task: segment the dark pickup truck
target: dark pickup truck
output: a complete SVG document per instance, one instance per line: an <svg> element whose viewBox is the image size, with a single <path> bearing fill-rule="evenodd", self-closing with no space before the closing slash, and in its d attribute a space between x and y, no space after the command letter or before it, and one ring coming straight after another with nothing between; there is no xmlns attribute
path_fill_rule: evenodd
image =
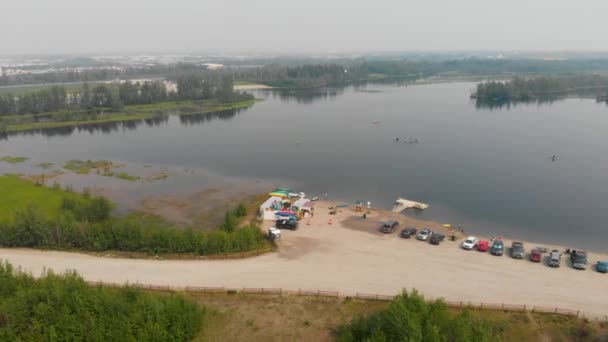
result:
<svg viewBox="0 0 608 342"><path fill-rule="evenodd" d="M439 245L445 238L445 236L441 234L436 233L432 235L430 239L430 243L434 245Z"/></svg>
<svg viewBox="0 0 608 342"><path fill-rule="evenodd" d="M380 228L380 231L383 233L388 234L393 233L393 232L395 228L399 223L400 222L392 220L390 221L383 222Z"/></svg>
<svg viewBox="0 0 608 342"><path fill-rule="evenodd" d="M401 232L401 237L404 238L410 238L417 233L417 229L412 227L409 227L404 229Z"/></svg>

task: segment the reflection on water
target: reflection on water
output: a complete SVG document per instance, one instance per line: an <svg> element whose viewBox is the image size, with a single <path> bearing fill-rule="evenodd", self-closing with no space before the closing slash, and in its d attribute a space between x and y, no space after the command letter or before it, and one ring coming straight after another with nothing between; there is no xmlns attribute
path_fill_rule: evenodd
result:
<svg viewBox="0 0 608 342"><path fill-rule="evenodd" d="M340 88L326 88L304 89L298 90L276 89L271 89L263 90L263 92L268 93L270 98L284 102L295 102L299 104L311 104L316 101L334 99L338 96L343 94L345 89L344 87Z"/></svg>
<svg viewBox="0 0 608 342"><path fill-rule="evenodd" d="M215 112L205 113L191 114L187 114L179 115L179 119L181 124L188 125L194 125L201 124L212 121L217 120L230 120L234 118L237 114L243 111L245 111L250 107L243 108L231 109Z"/></svg>
<svg viewBox="0 0 608 342"><path fill-rule="evenodd" d="M555 102L563 99L552 97L546 97L533 100L525 101L521 100L515 101L502 100L486 101L475 100L475 104L476 108L484 110L489 109L489 110L500 109L508 109L514 108L518 106L524 106L535 105L539 106L544 105L550 105Z"/></svg>
<svg viewBox="0 0 608 342"><path fill-rule="evenodd" d="M157 127L168 122L169 116L165 115L146 119L96 123L90 123L77 126L65 127L43 128L26 131L0 135L0 139L8 139L9 136L28 136L41 135L46 137L63 136L69 136L76 132L81 132L110 134L114 132L135 130L142 125L149 127ZM244 108L230 109L216 112L192 114L185 114L181 115L177 114L181 123L189 125L202 124L216 120L231 120L239 113L248 109L249 107Z"/></svg>
<svg viewBox="0 0 608 342"><path fill-rule="evenodd" d="M134 130L143 124L149 127L158 126L168 121L168 116L160 116L154 118L135 120L95 123L89 123L76 126L66 127L62 127L44 128L6 134L0 138L4 139L8 139L9 136L30 136L41 135L46 137L65 136L69 136L76 132L84 132L93 133L100 132L106 134L108 134L119 131L125 131Z"/></svg>

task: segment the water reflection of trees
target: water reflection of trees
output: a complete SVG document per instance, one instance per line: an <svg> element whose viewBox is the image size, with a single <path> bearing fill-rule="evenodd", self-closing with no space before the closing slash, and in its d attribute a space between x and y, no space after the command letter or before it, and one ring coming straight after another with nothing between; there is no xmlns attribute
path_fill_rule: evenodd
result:
<svg viewBox="0 0 608 342"><path fill-rule="evenodd" d="M285 102L295 102L299 104L310 104L316 101L323 100L333 99L344 93L344 88L317 88L313 89L289 90L277 89L265 90L265 92L270 93L271 98Z"/></svg>
<svg viewBox="0 0 608 342"><path fill-rule="evenodd" d="M541 98L533 100L526 101L520 100L516 101L502 100L495 100L489 101L475 100L475 105L476 109L486 109L493 110L506 109L508 110L516 107L522 105L526 106L531 105L543 106L544 105L550 105L557 101L562 100L559 98Z"/></svg>
<svg viewBox="0 0 608 342"><path fill-rule="evenodd" d="M161 116L147 119L97 123L91 123L68 127L43 128L26 131L11 133L0 133L0 139L5 140L12 136L20 136L41 135L47 137L64 136L68 136L74 133L84 132L109 134L114 132L123 131L132 131L144 125L148 127L157 127L167 123L170 115ZM239 113L248 109L248 107L214 112L195 114L186 114L178 115L181 123L190 125L201 124L215 120L229 120L235 117Z"/></svg>
<svg viewBox="0 0 608 342"><path fill-rule="evenodd" d="M108 134L119 131L129 131L134 130L143 125L145 125L149 127L158 126L168 121L168 116L159 116L153 118L145 119L97 123L88 123L75 126L65 127L43 128L31 130L0 135L0 139L6 139L10 136L16 135L18 136L41 135L47 137L64 136L68 136L76 132L84 132L93 133L100 132L104 134Z"/></svg>
<svg viewBox="0 0 608 342"><path fill-rule="evenodd" d="M187 114L179 115L179 119L182 124L187 125L191 125L204 124L204 123L216 120L230 120L234 118L238 113L245 111L250 107L245 107L243 108L231 109L220 111L215 112L203 113Z"/></svg>

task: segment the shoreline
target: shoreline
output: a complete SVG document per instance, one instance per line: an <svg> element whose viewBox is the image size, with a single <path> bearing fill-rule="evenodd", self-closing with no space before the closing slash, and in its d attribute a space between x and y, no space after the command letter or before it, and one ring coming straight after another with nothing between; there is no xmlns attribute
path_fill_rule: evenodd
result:
<svg viewBox="0 0 608 342"><path fill-rule="evenodd" d="M70 252L23 249L0 249L0 258L36 276L49 269L59 272L75 269L86 281L151 284L159 286L196 287L314 289L344 293L374 293L380 295L394 295L404 290L418 289L426 298L443 298L447 301L479 303L500 303L523 306L557 307L570 310L580 310L585 317L603 319L608 312L608 299L604 296L606 276L593 270L579 271L572 269L562 256L562 267L554 268L525 260L516 260L505 255L498 257L475 251L465 251L460 248L461 240L456 242L446 241L436 245L411 239L403 239L398 235L401 228L415 222L401 218L401 223L393 234L382 234L377 229L377 222L397 214L374 208L365 220L357 218L349 208L330 216L328 207L336 203L320 201L316 206L314 216L309 222L306 218L295 231L283 230L277 252L240 260L165 260L109 258ZM368 227L354 225L349 221L353 216L356 222L371 223ZM263 227L273 226L274 221L265 221ZM590 261L594 261L599 254L590 254Z"/></svg>
<svg viewBox="0 0 608 342"><path fill-rule="evenodd" d="M235 84L233 87L234 90L253 90L268 89L272 89L273 87L267 85L261 84L256 84L258 83L254 84Z"/></svg>
<svg viewBox="0 0 608 342"><path fill-rule="evenodd" d="M392 234L386 234L387 236L398 235L403 228L410 227L416 228L420 230L427 227L434 231L438 231L445 235L445 240L440 244L452 245L456 246L460 249L462 243L468 236L474 236L479 240L486 240L491 242L492 236L470 233L465 230L461 234L453 224L452 229L444 226L444 224L434 220L426 219L420 219L409 216L402 213L395 213L388 209L378 208L372 207L368 215L368 219L380 221L385 220L395 220L400 223ZM562 267L570 267L567 265L567 257L564 251L568 248L577 250L577 248L569 247L559 243L538 242L528 239L522 239L507 237L500 235L505 243L505 249L503 257L511 258L509 254L510 248L510 243L516 241L524 243L526 255L522 261L529 261L528 255L531 250L540 247L547 249L547 253L543 253L544 257L553 249L557 249L562 255ZM608 261L608 252L603 252L592 249L578 249L587 252L589 261L587 271L595 271L592 267L597 260ZM351 205L346 209L341 211L342 214L348 214L351 216L339 221L342 223L349 218L362 216L362 213L358 213L351 209L355 205ZM316 202L318 207L323 207L334 206L339 203L347 203L339 201L321 200ZM456 236L456 241L450 241L449 238L453 230ZM468 251L463 250L463 252L477 252L476 250ZM357 230L363 229L351 228Z"/></svg>
<svg viewBox="0 0 608 342"><path fill-rule="evenodd" d="M208 108L203 105L197 105L190 101L164 102L151 105L141 105L129 106L118 112L108 114L104 117L99 119L67 121L55 121L41 122L35 121L35 117L59 115L63 113L53 113L31 114L21 117L17 115L12 115L5 118L0 117L0 134L15 134L23 132L29 132L46 129L72 127L100 124L115 122L122 122L137 121L162 117L170 114L158 112L160 111L183 110L185 111L179 115L190 115L212 113L227 110L245 108L249 107L263 100L258 98L250 100L221 104L215 104ZM33 119L29 121L5 125L2 131L3 121L12 119Z"/></svg>

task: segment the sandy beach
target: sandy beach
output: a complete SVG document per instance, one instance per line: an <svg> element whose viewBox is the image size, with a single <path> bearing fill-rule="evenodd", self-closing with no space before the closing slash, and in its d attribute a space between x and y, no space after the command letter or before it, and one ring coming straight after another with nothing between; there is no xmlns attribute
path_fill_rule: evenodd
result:
<svg viewBox="0 0 608 342"><path fill-rule="evenodd" d="M459 247L462 240L455 242L446 240L438 246L412 239L402 239L398 233L404 226L424 227L445 230L439 223L423 221L386 211L374 210L364 219L350 209L344 209L335 215L329 215L328 207L333 203L318 201L313 219L304 219L297 231L283 231L278 252L244 260L164 260L107 258L75 253L21 249L0 249L0 258L37 275L49 268L57 272L73 269L77 271L87 280L125 283L130 282L181 287L190 286L261 287L289 289L317 289L339 291L344 294L354 294L358 292L391 295L405 289L417 289L429 298L441 297L453 301L520 304L580 310L588 317L606 319L608 312L608 299L605 294L608 275L598 273L594 270L578 271L570 267L564 255L561 268L550 268L544 263L534 263L527 260L514 260L507 256L498 257L475 251L465 251ZM394 234L382 234L376 230L377 222L388 218L397 218L400 224ZM607 255L591 253L588 260L593 263L599 259L608 259ZM527 251L541 243L525 242ZM264 222L264 228L271 226L273 222ZM564 247L545 245L548 249Z"/></svg>
<svg viewBox="0 0 608 342"><path fill-rule="evenodd" d="M248 90L267 89L271 89L272 87L266 85L260 84L238 84L233 86L234 90Z"/></svg>

